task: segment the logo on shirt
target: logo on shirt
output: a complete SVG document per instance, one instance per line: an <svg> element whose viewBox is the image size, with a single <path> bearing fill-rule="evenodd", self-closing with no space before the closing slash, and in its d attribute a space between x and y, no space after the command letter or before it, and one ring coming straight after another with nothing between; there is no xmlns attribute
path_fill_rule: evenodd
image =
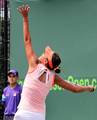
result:
<svg viewBox="0 0 97 120"><path fill-rule="evenodd" d="M13 96L16 96L17 94L18 93L14 93Z"/></svg>
<svg viewBox="0 0 97 120"><path fill-rule="evenodd" d="M6 96L9 96L9 93L6 93Z"/></svg>

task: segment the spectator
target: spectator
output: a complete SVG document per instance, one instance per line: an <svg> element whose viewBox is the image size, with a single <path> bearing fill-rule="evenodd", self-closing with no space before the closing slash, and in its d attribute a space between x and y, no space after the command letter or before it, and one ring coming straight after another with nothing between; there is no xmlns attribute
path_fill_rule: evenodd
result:
<svg viewBox="0 0 97 120"><path fill-rule="evenodd" d="M13 120L14 116L15 112L16 114L17 108L17 107L20 101L22 88L17 82L17 81L19 77L18 71L17 71L13 69L14 70L10 70L8 73L8 81L9 85L5 88L4 88L2 96L2 102L4 105L5 110L4 111L4 115L3 120Z"/></svg>

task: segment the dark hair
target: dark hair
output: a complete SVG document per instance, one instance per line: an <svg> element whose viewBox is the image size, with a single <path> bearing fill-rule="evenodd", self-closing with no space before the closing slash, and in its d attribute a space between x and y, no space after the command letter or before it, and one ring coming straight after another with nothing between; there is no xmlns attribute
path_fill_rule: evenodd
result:
<svg viewBox="0 0 97 120"><path fill-rule="evenodd" d="M61 72L60 68L59 68L55 69L55 71L56 73L60 73Z"/></svg>
<svg viewBox="0 0 97 120"><path fill-rule="evenodd" d="M61 72L60 68L57 68L61 62L61 60L58 54L56 53L54 53L52 57L52 61L53 69L53 71L55 67L56 68L55 71L56 73L60 73Z"/></svg>

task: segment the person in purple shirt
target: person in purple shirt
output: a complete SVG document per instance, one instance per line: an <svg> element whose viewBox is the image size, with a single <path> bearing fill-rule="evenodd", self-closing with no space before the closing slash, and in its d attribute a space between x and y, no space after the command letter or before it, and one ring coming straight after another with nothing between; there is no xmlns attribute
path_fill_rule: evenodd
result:
<svg viewBox="0 0 97 120"><path fill-rule="evenodd" d="M10 70L8 73L8 81L9 85L8 86L4 88L2 96L2 103L4 104L4 108L5 107L3 120L13 120L15 114L17 110L17 107L19 103L21 98L22 86L17 83L17 81L19 77L18 71L14 70Z"/></svg>

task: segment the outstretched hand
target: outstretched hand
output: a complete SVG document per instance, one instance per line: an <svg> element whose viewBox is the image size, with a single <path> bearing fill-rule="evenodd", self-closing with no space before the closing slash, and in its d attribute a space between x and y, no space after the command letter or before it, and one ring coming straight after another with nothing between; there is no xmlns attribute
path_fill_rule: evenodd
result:
<svg viewBox="0 0 97 120"><path fill-rule="evenodd" d="M23 6L19 6L18 9L18 10L23 17L27 17L30 9L31 8L27 5L21 5Z"/></svg>
<svg viewBox="0 0 97 120"><path fill-rule="evenodd" d="M96 89L96 87L92 86L88 86L89 90L89 92L94 92Z"/></svg>

